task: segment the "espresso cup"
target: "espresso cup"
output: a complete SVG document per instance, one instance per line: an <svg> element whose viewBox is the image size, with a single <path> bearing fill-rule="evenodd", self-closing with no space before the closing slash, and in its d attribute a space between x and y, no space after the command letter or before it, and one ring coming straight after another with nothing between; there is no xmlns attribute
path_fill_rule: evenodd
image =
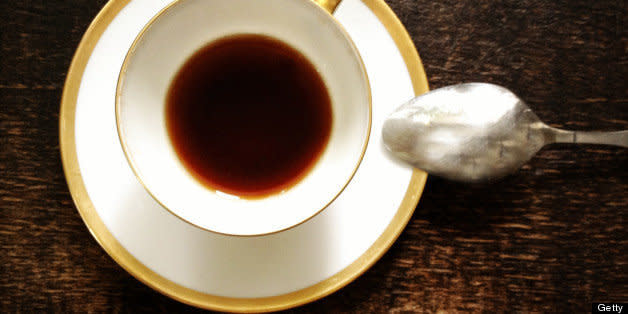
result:
<svg viewBox="0 0 628 314"><path fill-rule="evenodd" d="M227 235L250 236L274 233L294 227L319 213L336 199L348 184L357 170L366 150L371 127L371 98L369 84L365 69L357 49L344 29L329 13L311 0L177 0L161 11L145 26L132 45L124 61L119 78L116 96L116 121L123 150L134 173L151 196L170 212L185 221L203 229ZM280 192L253 199L225 193L209 187L198 180L184 165L174 148L166 126L166 99L170 85L184 63L201 48L221 39L240 34L258 34L273 38L290 46L306 57L315 68L324 82L331 102L332 124L327 144L313 166L299 181Z"/></svg>

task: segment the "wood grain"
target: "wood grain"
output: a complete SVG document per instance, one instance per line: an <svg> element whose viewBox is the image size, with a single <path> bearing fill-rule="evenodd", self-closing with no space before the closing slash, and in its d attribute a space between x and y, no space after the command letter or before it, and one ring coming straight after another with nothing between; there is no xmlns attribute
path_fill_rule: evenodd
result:
<svg viewBox="0 0 628 314"><path fill-rule="evenodd" d="M628 213L628 150L612 147L555 145L544 149L517 173L495 184L467 186L429 177L423 197L407 229L384 258L358 280L329 297L290 312L318 313L503 312L589 312L591 301L628 301L628 247L625 217ZM0 312L194 312L199 311L156 293L130 276L112 261L92 238L74 208L62 172L58 148L58 112L63 83L71 58L85 29L106 1L0 1L0 250ZM471 80L503 84L525 99L541 118L554 126L582 130L612 130L628 128L628 11L624 0L427 1L387 0L410 33L420 53L432 88Z"/></svg>

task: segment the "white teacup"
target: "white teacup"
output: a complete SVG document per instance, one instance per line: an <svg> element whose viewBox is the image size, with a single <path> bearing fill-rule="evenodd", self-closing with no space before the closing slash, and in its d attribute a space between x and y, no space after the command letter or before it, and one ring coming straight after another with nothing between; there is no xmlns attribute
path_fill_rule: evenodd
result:
<svg viewBox="0 0 628 314"><path fill-rule="evenodd" d="M222 234L246 236L269 234L287 229L306 221L327 207L343 190L352 178L362 159L368 142L371 122L371 99L368 79L358 51L349 36L332 16L311 0L177 0L154 17L143 30L130 48L121 70L116 97L116 116L121 144L131 167L148 192L171 213L198 227ZM258 199L246 199L212 190L191 175L177 156L167 131L165 111L167 91L175 75L187 59L200 48L218 39L235 34L261 34L275 38L297 49L314 65L325 82L332 103L333 121L331 133L327 146L312 169L296 184L279 193Z"/></svg>

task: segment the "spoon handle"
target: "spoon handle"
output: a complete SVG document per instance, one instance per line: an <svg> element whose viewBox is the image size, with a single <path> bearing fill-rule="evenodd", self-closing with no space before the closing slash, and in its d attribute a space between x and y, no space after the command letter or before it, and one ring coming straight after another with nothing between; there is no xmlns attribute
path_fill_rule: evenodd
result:
<svg viewBox="0 0 628 314"><path fill-rule="evenodd" d="M581 143L594 144L613 145L628 148L628 130L621 131L607 132L592 131L588 132L582 131L575 131L563 130L555 128L549 128L553 137L553 143Z"/></svg>

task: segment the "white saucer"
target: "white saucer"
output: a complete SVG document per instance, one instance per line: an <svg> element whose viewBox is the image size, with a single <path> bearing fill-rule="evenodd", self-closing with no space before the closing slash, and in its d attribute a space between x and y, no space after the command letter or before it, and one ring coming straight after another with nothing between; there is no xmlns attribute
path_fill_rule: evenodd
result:
<svg viewBox="0 0 628 314"><path fill-rule="evenodd" d="M364 159L353 180L336 201L319 215L299 226L287 231L267 236L246 238L220 235L198 229L182 221L158 205L137 181L125 159L116 132L114 107L116 82L122 61L133 40L148 20L167 4L169 0L111 0L98 15L84 36L73 60L64 89L60 118L60 143L64 168L69 187L79 212L95 238L110 256L132 275L151 287L179 301L207 309L244 312L281 310L313 301L340 289L365 271L382 256L402 231L414 211L427 177L425 173L408 168L389 158L381 143L381 126L386 115L404 101L428 90L426 77L412 41L395 15L382 0L343 0L334 14L353 38L364 60L372 87L373 105L373 123L370 141Z"/></svg>

